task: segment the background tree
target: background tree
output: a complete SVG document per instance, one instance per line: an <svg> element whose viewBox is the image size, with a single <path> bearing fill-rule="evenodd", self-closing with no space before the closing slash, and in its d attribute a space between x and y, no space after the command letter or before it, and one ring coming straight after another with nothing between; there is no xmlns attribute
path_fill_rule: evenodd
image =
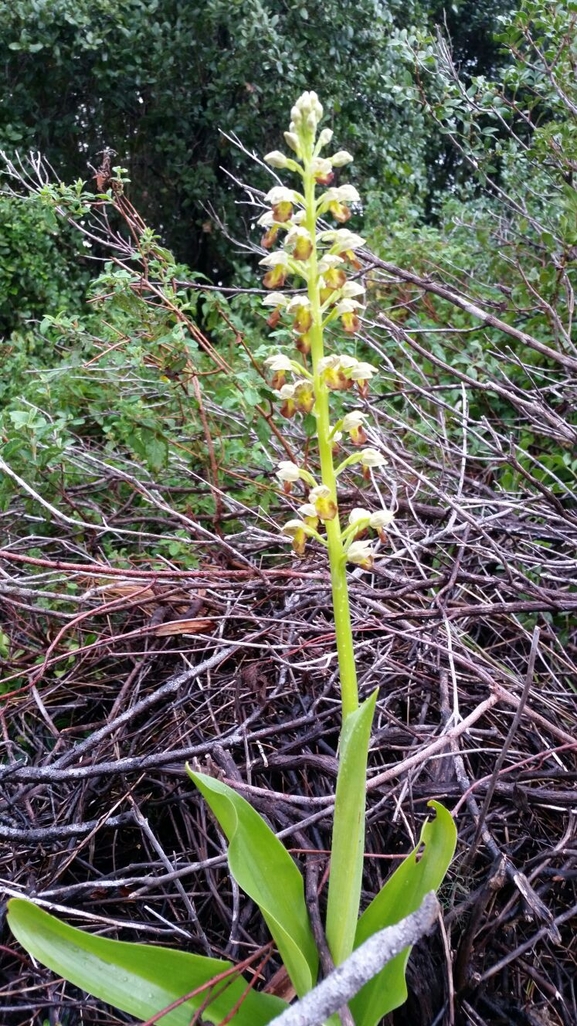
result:
<svg viewBox="0 0 577 1026"><path fill-rule="evenodd" d="M147 221L159 230L180 259L210 275L227 273L234 259L214 232L209 207L229 222L231 234L242 239L247 231L226 171L255 182L253 162L218 131L238 136L248 151L264 153L278 143L278 127L286 116L287 98L314 87L335 117L340 145L355 152L357 175L385 218L400 197L415 215L420 213L427 188L427 167L438 167L437 153L418 106L406 102L411 81L394 48L398 32L414 23L428 24L444 16L441 4L432 1L331 0L319 5L296 0L279 5L267 0L206 0L202 3L181 4L174 0L106 0L96 5L87 0L17 0L0 11L0 39L4 55L0 109L0 149L39 149L65 180L88 177L87 162L97 165L99 151L110 145L132 177L131 197ZM491 21L472 14L467 4L450 12L451 26L459 34L461 58L471 67L496 59L490 40ZM493 0L490 13L509 5Z"/></svg>

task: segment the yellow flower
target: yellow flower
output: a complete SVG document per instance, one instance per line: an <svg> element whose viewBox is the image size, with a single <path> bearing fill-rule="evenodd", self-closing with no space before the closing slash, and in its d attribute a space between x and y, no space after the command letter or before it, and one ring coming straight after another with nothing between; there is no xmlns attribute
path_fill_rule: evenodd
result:
<svg viewBox="0 0 577 1026"><path fill-rule="evenodd" d="M337 513L337 506L332 496L329 488L325 485L319 485L309 491L309 502L315 507L317 515L321 521L333 520Z"/></svg>
<svg viewBox="0 0 577 1026"><path fill-rule="evenodd" d="M315 402L315 397L312 385L309 381L302 380L294 383L294 399L298 411L305 415L311 413Z"/></svg>
<svg viewBox="0 0 577 1026"><path fill-rule="evenodd" d="M286 247L291 250L293 258L300 261L306 261L312 253L313 245L309 231L303 226L292 227L286 238L285 243Z"/></svg>
<svg viewBox="0 0 577 1026"><path fill-rule="evenodd" d="M302 520L294 519L287 522L282 529L282 533L288 535L292 540L292 550L299 556L303 554L305 549L307 537L305 529L305 525Z"/></svg>
<svg viewBox="0 0 577 1026"><path fill-rule="evenodd" d="M342 427L344 432L348 432L351 442L355 445L364 445L367 440L367 436L363 426L367 418L361 411L352 411L343 418Z"/></svg>
<svg viewBox="0 0 577 1026"><path fill-rule="evenodd" d="M346 556L347 561L363 567L365 569L371 569L374 559L374 551L371 547L370 542L366 540L354 540L350 545L347 551Z"/></svg>
<svg viewBox="0 0 577 1026"><path fill-rule="evenodd" d="M275 186L269 191L265 197L265 201L271 204L272 208L273 221L283 223L290 220L293 212L293 206L299 199L298 195L292 190L283 186Z"/></svg>
<svg viewBox="0 0 577 1026"><path fill-rule="evenodd" d="M266 288L274 289L280 286L284 285L289 272L289 265L288 256L284 251L280 250L270 254L259 261L260 265L270 268L263 279L263 283Z"/></svg>
<svg viewBox="0 0 577 1026"><path fill-rule="evenodd" d="M342 186L334 188L330 188L319 198L318 213L322 214L329 211L337 221L343 223L351 217L350 204L360 202L360 197L354 186L347 184Z"/></svg>
<svg viewBox="0 0 577 1026"><path fill-rule="evenodd" d="M298 508L298 512L303 519L305 524L315 529L317 528L319 520L315 506L311 503L305 503Z"/></svg>
<svg viewBox="0 0 577 1026"><path fill-rule="evenodd" d="M303 294L292 297L287 307L287 313L293 316L293 329L297 334L302 335L308 332L312 324L312 317L311 306L309 298Z"/></svg>
<svg viewBox="0 0 577 1026"><path fill-rule="evenodd" d="M357 311L362 308L362 304L353 299L341 299L335 308L335 312L341 319L341 323L345 332L350 334L354 334L360 329L360 320Z"/></svg>

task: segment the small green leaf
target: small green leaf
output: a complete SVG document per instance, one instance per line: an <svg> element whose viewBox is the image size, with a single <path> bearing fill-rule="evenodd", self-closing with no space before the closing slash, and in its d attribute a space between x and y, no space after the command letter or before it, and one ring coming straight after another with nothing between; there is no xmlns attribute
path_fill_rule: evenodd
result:
<svg viewBox="0 0 577 1026"><path fill-rule="evenodd" d="M364 704L345 718L340 741L340 755L336 794L326 925L327 941L334 961L337 966L348 957L353 949L358 916L362 881L365 831L366 775L369 740L377 695L376 690Z"/></svg>
<svg viewBox="0 0 577 1026"><path fill-rule="evenodd" d="M443 806L431 800L428 805L436 810L436 818L424 824L418 844L391 876L360 918L355 936L355 948L380 929L396 923L419 907L425 895L432 890L437 891L449 867L456 846L457 834L452 816ZM388 964L376 977L363 987L350 1004L356 1026L374 1026L389 1012L405 1002L407 995L405 972L411 948L407 948Z"/></svg>
<svg viewBox="0 0 577 1026"><path fill-rule="evenodd" d="M283 845L257 812L244 799L228 786L213 777L194 772L187 765L187 772L205 798L226 836L229 844L228 857L230 872L239 885L258 905L273 937L285 966L298 995L302 996L314 987L318 969L318 955L305 902L303 879L295 863Z"/></svg>
<svg viewBox="0 0 577 1026"><path fill-rule="evenodd" d="M13 898L8 905L8 923L16 939L32 956L56 973L87 992L140 1020L148 1019L187 993L211 983L214 978L232 968L232 963L157 946L117 941L90 934L65 924L30 902ZM203 1019L217 1024L230 1014L238 1002L239 1008L233 1019L234 1026L264 1026L287 1007L285 1002L275 997L250 990L245 994L248 984L237 973L216 983L215 997L202 1012ZM196 1009L203 1005L210 993L210 985L204 990L158 1020L160 1026L189 1026Z"/></svg>

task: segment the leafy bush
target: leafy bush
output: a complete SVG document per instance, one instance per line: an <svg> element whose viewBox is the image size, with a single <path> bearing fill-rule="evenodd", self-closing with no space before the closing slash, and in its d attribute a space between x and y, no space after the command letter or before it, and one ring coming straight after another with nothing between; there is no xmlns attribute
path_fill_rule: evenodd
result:
<svg viewBox="0 0 577 1026"><path fill-rule="evenodd" d="M37 196L22 197L10 195L0 195L0 336L8 337L17 329L21 329L31 320L39 319L46 313L55 314L69 310L77 312L82 309L82 297L89 275L82 256L78 237L70 232L54 212Z"/></svg>

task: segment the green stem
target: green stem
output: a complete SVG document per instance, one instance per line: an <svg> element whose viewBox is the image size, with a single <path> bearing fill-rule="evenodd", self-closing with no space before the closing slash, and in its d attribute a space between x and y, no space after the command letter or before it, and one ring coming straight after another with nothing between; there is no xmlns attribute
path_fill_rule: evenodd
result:
<svg viewBox="0 0 577 1026"><path fill-rule="evenodd" d="M308 296L311 304L312 324L310 331L316 418L322 483L330 489L331 496L337 507L336 517L325 524L331 577L334 617L340 676L343 720L358 708L359 702L348 589L346 574L346 557L341 535L335 472L332 450L329 401L329 391L317 370L324 353L323 319L321 309L316 232L315 183L310 164L312 153L312 145L310 154L306 154L304 161L304 187L306 214L306 226L314 243L309 263Z"/></svg>

